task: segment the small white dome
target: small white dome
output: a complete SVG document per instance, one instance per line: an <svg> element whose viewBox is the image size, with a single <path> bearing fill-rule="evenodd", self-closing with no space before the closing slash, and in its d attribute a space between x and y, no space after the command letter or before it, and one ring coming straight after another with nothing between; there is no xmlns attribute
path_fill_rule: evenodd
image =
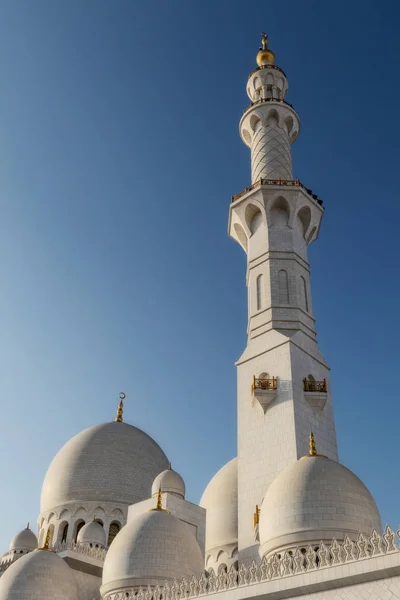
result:
<svg viewBox="0 0 400 600"><path fill-rule="evenodd" d="M37 537L31 529L27 527L14 536L10 543L9 547L9 551L22 551L20 550L28 551L32 551L38 547L38 541Z"/></svg>
<svg viewBox="0 0 400 600"><path fill-rule="evenodd" d="M211 480L207 486L200 501L200 506L206 509L206 552L218 547L224 547L237 542L238 538L238 459L234 458L220 469Z"/></svg>
<svg viewBox="0 0 400 600"><path fill-rule="evenodd" d="M186 497L185 496L185 485L184 481L180 475L175 471L170 468L160 473L155 479L153 483L151 492L153 497L157 495L160 488L163 493L168 492L176 495L182 498Z"/></svg>
<svg viewBox="0 0 400 600"><path fill-rule="evenodd" d="M141 430L124 422L110 422L91 427L81 432L66 443L55 457L49 467L42 487L41 502L41 513L52 510L61 505L71 502L111 502L119 504L132 504L146 499L150 496L151 486L155 476L168 466L168 460L161 448L151 437Z"/></svg>
<svg viewBox="0 0 400 600"><path fill-rule="evenodd" d="M49 597L53 600L78 600L77 587L74 575L67 563L55 553L47 550L41 550L24 555L6 570L0 579L0 600L42 600Z"/></svg>
<svg viewBox="0 0 400 600"><path fill-rule="evenodd" d="M91 544L95 546L100 546L104 548L106 545L106 535L103 526L96 522L95 520L84 525L80 530L77 537L77 542L81 544Z"/></svg>
<svg viewBox="0 0 400 600"><path fill-rule="evenodd" d="M355 474L339 463L321 456L306 456L288 467L280 473L267 490L261 508L259 529L260 541L260 556L299 545L329 541L333 539L343 540L347 536L354 540L360 532L369 536L374 529L380 533L381 527L380 515L374 500L368 489Z"/></svg>
<svg viewBox="0 0 400 600"><path fill-rule="evenodd" d="M128 587L134 587L152 585L163 585L165 581L185 578L190 579L192 575L199 576L204 569L204 561L200 547L195 537L186 524L168 512L161 510L155 510L139 515L127 524L119 533L108 550L103 569L103 584L101 590L102 595Z"/></svg>

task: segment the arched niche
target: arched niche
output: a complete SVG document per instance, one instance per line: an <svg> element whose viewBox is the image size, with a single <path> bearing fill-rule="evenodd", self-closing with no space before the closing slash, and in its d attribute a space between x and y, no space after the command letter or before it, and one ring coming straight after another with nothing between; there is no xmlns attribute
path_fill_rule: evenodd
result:
<svg viewBox="0 0 400 600"><path fill-rule="evenodd" d="M227 560L228 556L226 551L222 549L218 552L216 559L217 563L218 562L222 560Z"/></svg>
<svg viewBox="0 0 400 600"><path fill-rule="evenodd" d="M63 509L60 514L59 520L67 520L69 519L71 515L69 510L67 509Z"/></svg>
<svg viewBox="0 0 400 600"><path fill-rule="evenodd" d="M305 238L306 235L311 221L311 211L309 207L308 206L304 206L298 211L297 216L297 222L301 232L302 236Z"/></svg>
<svg viewBox="0 0 400 600"><path fill-rule="evenodd" d="M66 521L62 521L59 526L58 531L58 542L61 543L65 543L67 540L69 525L70 524Z"/></svg>
<svg viewBox="0 0 400 600"><path fill-rule="evenodd" d="M107 544L109 547L121 529L121 524L119 521L115 520L110 523L108 535L108 544Z"/></svg>
<svg viewBox="0 0 400 600"><path fill-rule="evenodd" d="M250 118L250 127L254 133L257 127L260 122L260 118L257 114L253 114Z"/></svg>
<svg viewBox="0 0 400 600"><path fill-rule="evenodd" d="M253 204L249 203L246 207L245 212L245 219L246 223L252 234L256 233L257 229L258 229L262 222L262 214L260 208Z"/></svg>
<svg viewBox="0 0 400 600"><path fill-rule="evenodd" d="M73 541L76 543L79 532L85 524L85 521L82 519L77 519L74 524L73 535Z"/></svg>
<svg viewBox="0 0 400 600"><path fill-rule="evenodd" d="M279 123L279 115L277 111L273 109L268 112L267 121L267 126L271 126L274 127L278 125Z"/></svg>
<svg viewBox="0 0 400 600"><path fill-rule="evenodd" d="M307 239L307 243L310 243L313 239L316 233L317 229L317 228L315 225L311 230L310 234L309 234Z"/></svg>
<svg viewBox="0 0 400 600"><path fill-rule="evenodd" d="M251 145L251 141L252 137L249 131L245 129L242 130L242 135L245 141L249 146Z"/></svg>
<svg viewBox="0 0 400 600"><path fill-rule="evenodd" d="M289 117L285 119L285 124L289 135L291 134L293 127L294 124L293 119L290 115Z"/></svg>
<svg viewBox="0 0 400 600"><path fill-rule="evenodd" d="M290 215L290 208L289 204L286 199L282 196L275 199L271 205L269 212L269 218L271 226L277 228L284 228L288 226L289 219Z"/></svg>
<svg viewBox="0 0 400 600"><path fill-rule="evenodd" d="M246 234L243 228L239 223L235 223L234 226L234 230L238 239L239 242L246 252L247 252L247 246L248 242Z"/></svg>

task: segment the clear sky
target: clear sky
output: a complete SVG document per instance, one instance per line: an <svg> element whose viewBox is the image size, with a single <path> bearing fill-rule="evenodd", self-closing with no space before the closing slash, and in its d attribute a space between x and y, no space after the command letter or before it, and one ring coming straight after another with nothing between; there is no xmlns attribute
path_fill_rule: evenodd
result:
<svg viewBox="0 0 400 600"><path fill-rule="evenodd" d="M125 418L156 438L187 483L188 499L197 502L210 477L236 453L236 362L246 343L245 252L226 235L230 197L250 183L250 155L238 136L238 120L249 101L244 90L248 73L254 68L261 30L266 30L277 62L287 73L290 89L287 97L301 116L301 133L293 148L294 174L323 199L326 211L319 239L310 249L313 301L321 349L332 369L332 386L341 462L356 472L371 489L385 521L396 527L400 519L398 463L400 409L399 386L399 193L399 5L398 1L301 1L273 2L158 0L143 2L131 0L2 0L0 7L0 431L0 552L7 549L10 537L38 515L41 483L52 457L69 438L90 425L114 419L119 391L127 393Z"/></svg>

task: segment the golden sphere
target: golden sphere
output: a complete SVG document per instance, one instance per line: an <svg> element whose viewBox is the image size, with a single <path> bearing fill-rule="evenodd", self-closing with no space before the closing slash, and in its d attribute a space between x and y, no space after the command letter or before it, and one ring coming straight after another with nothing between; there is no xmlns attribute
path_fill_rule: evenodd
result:
<svg viewBox="0 0 400 600"><path fill-rule="evenodd" d="M256 57L256 61L259 67L269 64L273 64L275 59L274 51L273 53L270 49L264 48L266 49L261 49L258 53Z"/></svg>

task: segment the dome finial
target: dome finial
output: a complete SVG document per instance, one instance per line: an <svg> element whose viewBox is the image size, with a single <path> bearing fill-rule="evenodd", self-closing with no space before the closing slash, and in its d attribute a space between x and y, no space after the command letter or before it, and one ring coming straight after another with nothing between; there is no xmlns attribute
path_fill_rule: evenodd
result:
<svg viewBox="0 0 400 600"><path fill-rule="evenodd" d="M120 402L119 402L116 419L114 420L117 422L123 422L123 401L126 397L126 394L122 392L119 395Z"/></svg>
<svg viewBox="0 0 400 600"><path fill-rule="evenodd" d="M49 526L47 530L46 536L45 539L43 546L36 548L37 551L45 550L50 552L54 552L55 551L50 548L51 534L51 527Z"/></svg>
<svg viewBox="0 0 400 600"><path fill-rule="evenodd" d="M157 500L157 504L156 509L158 510L162 510L162 495L161 488L160 486L158 493Z"/></svg>
<svg viewBox="0 0 400 600"><path fill-rule="evenodd" d="M26 528L27 529L29 530L30 528L30 524L28 521Z"/></svg>
<svg viewBox="0 0 400 600"><path fill-rule="evenodd" d="M168 465L168 470L172 470L172 465L171 460Z"/></svg>
<svg viewBox="0 0 400 600"><path fill-rule="evenodd" d="M309 438L309 456L317 456L317 452L315 440L313 432L311 430Z"/></svg>
<svg viewBox="0 0 400 600"><path fill-rule="evenodd" d="M268 41L268 36L265 32L261 32L262 38L262 48L263 50L267 49Z"/></svg>
<svg viewBox="0 0 400 600"><path fill-rule="evenodd" d="M157 503L155 508L151 509L149 509L149 512L159 511L166 512L170 512L162 508L162 493L161 486L160 486L158 491L157 498Z"/></svg>
<svg viewBox="0 0 400 600"><path fill-rule="evenodd" d="M268 36L265 32L261 32L262 38L261 42L262 44L256 57L256 61L259 67L263 67L274 64L275 57L274 52L268 48Z"/></svg>

